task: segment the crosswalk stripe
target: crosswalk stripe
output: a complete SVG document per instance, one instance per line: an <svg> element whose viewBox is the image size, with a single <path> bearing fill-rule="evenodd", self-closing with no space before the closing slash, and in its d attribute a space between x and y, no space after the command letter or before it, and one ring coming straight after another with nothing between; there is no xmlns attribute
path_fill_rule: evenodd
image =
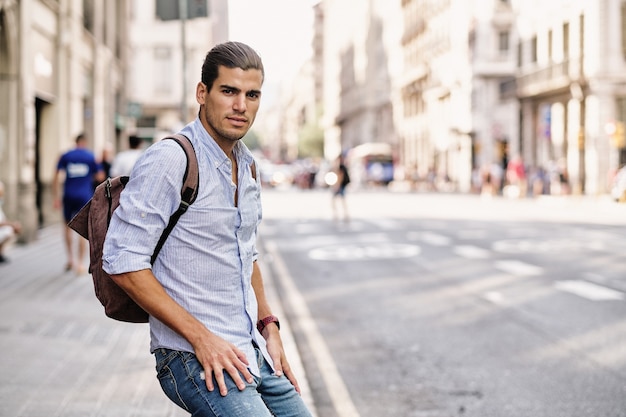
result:
<svg viewBox="0 0 626 417"><path fill-rule="evenodd" d="M554 284L557 289L575 294L593 301L610 300L624 300L624 293L605 287L585 281L575 280L569 280L567 281L558 281Z"/></svg>
<svg viewBox="0 0 626 417"><path fill-rule="evenodd" d="M494 262L494 266L499 269L517 276L530 276L539 275L543 273L543 268L517 260L502 260Z"/></svg>
<svg viewBox="0 0 626 417"><path fill-rule="evenodd" d="M469 259L487 259L491 253L489 251L479 247L470 245L462 245L454 247L454 251L456 254Z"/></svg>
<svg viewBox="0 0 626 417"><path fill-rule="evenodd" d="M424 242L433 246L446 246L450 245L451 239L448 237L440 234L429 232L409 232L406 237L410 240L420 240Z"/></svg>

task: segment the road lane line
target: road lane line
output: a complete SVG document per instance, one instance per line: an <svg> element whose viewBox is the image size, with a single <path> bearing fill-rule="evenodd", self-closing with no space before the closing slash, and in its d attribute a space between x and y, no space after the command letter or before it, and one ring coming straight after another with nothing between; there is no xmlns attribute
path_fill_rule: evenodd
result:
<svg viewBox="0 0 626 417"><path fill-rule="evenodd" d="M543 268L531 264L516 260L502 260L494 262L494 266L499 269L512 274L516 276L532 276L541 275L543 272Z"/></svg>
<svg viewBox="0 0 626 417"><path fill-rule="evenodd" d="M490 255L490 251L484 249L476 246L470 245L459 245L454 248L454 253L468 259L487 259Z"/></svg>
<svg viewBox="0 0 626 417"><path fill-rule="evenodd" d="M483 294L483 298L493 303L493 304L500 305L504 304L504 297L502 293L497 291L490 291Z"/></svg>
<svg viewBox="0 0 626 417"><path fill-rule="evenodd" d="M569 280L567 281L557 281L554 285L557 289L571 293L593 301L614 300L624 300L624 293L605 287L585 281L575 280Z"/></svg>
<svg viewBox="0 0 626 417"><path fill-rule="evenodd" d="M311 351L315 358L317 365L320 370L334 407L337 412L338 417L360 417L358 412L341 377L330 352L314 321L303 297L296 287L278 250L273 242L267 242L265 246L271 257L271 262L276 273L276 278L280 281L282 288L286 295L282 300L289 304L290 310L294 312L310 346L312 346Z"/></svg>
<svg viewBox="0 0 626 417"><path fill-rule="evenodd" d="M407 235L409 239L420 239L424 242L433 246L449 246L452 240L447 236L436 233L430 232L411 232Z"/></svg>

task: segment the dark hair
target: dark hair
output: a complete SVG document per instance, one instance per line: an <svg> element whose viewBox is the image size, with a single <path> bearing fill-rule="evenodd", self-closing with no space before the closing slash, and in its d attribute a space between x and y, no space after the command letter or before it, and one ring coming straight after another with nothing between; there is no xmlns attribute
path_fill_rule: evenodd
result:
<svg viewBox="0 0 626 417"><path fill-rule="evenodd" d="M256 51L249 46L243 43L234 41L230 41L214 46L206 55L202 68L201 79L202 83L206 85L210 91L213 83L218 76L218 72L219 66L224 66L228 68L239 68L243 70L247 70L251 69L260 70L264 80L264 68L261 58Z"/></svg>
<svg viewBox="0 0 626 417"><path fill-rule="evenodd" d="M75 139L75 143L78 143L84 140L86 140L85 134L81 132L81 133L78 134Z"/></svg>
<svg viewBox="0 0 626 417"><path fill-rule="evenodd" d="M142 139L139 137L135 135L131 135L130 137L129 135L129 147L132 149L137 149L141 144L142 143Z"/></svg>

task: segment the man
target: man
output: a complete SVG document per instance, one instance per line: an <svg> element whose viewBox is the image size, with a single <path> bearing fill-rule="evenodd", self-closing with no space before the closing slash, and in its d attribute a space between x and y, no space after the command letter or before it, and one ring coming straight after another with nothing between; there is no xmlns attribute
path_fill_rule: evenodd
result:
<svg viewBox="0 0 626 417"><path fill-rule="evenodd" d="M299 394L299 386L285 355L277 322L265 297L261 272L257 263L256 232L261 219L260 180L252 155L240 140L252 125L259 109L264 73L262 60L249 46L234 41L215 46L207 55L202 68L202 77L196 88L196 99L200 107L198 117L180 131L192 141L198 159L200 178L198 197L174 227L152 267L149 260L170 215L178 208L186 161L185 154L175 141L160 141L147 148L135 164L133 175L121 196L120 205L113 216L104 246L103 269L141 306L150 314L151 352L155 353L157 376L164 391L171 400L194 416L264 417L311 416Z"/></svg>
<svg viewBox="0 0 626 417"><path fill-rule="evenodd" d="M4 201L4 183L0 180L0 263L4 263L9 261L4 254L4 250L8 244L14 240L17 235L21 232L21 223L16 221L10 221L6 216L2 208Z"/></svg>
<svg viewBox="0 0 626 417"><path fill-rule="evenodd" d="M142 143L142 139L132 134L129 138L129 149L118 153L115 157L111 166L110 173L111 177L115 177L121 175L129 175L136 161L143 152L141 148Z"/></svg>
<svg viewBox="0 0 626 417"><path fill-rule="evenodd" d="M350 182L350 178L343 154L340 154L337 158L335 167L336 181L332 187L332 200L333 216L335 220L339 220L339 214L337 206L337 200L339 200L341 205L344 222L349 222L349 217L346 200L345 199L346 188Z"/></svg>
<svg viewBox="0 0 626 417"><path fill-rule="evenodd" d="M94 180L99 183L105 179L101 164L97 163L94 154L87 147L87 137L82 133L75 138L75 148L65 153L59 158L53 181L53 202L55 210L63 207L63 216L65 221L64 236L67 258L66 271L75 269L76 273L81 274L85 272L84 261L87 249L87 241L72 231L67 225L72 218L90 199L93 195L93 188ZM65 173L62 197L60 192L61 172ZM77 239L77 253L74 257L73 246L73 239Z"/></svg>

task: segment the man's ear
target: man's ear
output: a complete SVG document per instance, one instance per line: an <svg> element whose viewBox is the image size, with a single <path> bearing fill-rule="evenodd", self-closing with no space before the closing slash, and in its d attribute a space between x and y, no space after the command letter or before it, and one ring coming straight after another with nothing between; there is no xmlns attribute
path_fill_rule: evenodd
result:
<svg viewBox="0 0 626 417"><path fill-rule="evenodd" d="M197 103L201 105L205 104L205 98L208 93L208 91L207 87L204 83L200 82L197 84L196 91L196 97Z"/></svg>

